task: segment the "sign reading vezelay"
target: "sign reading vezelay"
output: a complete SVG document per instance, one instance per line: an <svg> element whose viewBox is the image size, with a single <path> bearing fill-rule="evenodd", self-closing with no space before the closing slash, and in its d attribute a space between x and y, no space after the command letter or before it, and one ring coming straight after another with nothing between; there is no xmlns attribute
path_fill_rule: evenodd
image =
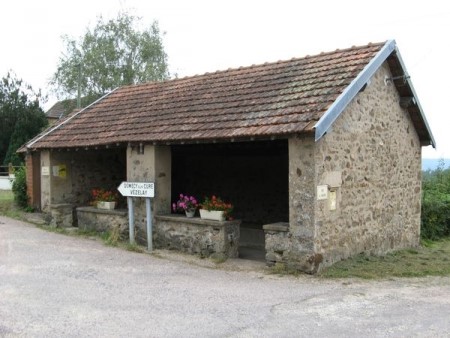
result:
<svg viewBox="0 0 450 338"><path fill-rule="evenodd" d="M152 182L122 182L118 188L118 190L123 196L128 197L150 197L150 198L154 197L154 183Z"/></svg>

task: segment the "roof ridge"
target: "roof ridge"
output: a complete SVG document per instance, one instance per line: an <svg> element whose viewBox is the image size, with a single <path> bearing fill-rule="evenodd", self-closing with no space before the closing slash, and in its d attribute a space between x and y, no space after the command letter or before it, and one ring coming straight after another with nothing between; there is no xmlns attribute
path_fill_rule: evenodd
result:
<svg viewBox="0 0 450 338"><path fill-rule="evenodd" d="M300 57L293 57L289 59L275 61L271 61L258 64L253 64L248 66L230 67L226 69L221 69L214 71L208 71L201 74L189 75L178 78L169 79L160 81L151 81L134 84L127 85L120 87L120 89L144 86L156 85L164 83L171 83L181 81L186 81L194 79L199 78L226 73L230 73L238 71L243 71L251 69L259 68L268 67L275 65L280 65L293 62L302 60L306 60L317 57L321 57L338 53L342 53L364 49L371 47L376 47L384 45L386 41L382 42L378 42L374 43L370 42L365 45L352 46L347 48L341 49L337 49L333 51L322 52L311 55L307 55Z"/></svg>

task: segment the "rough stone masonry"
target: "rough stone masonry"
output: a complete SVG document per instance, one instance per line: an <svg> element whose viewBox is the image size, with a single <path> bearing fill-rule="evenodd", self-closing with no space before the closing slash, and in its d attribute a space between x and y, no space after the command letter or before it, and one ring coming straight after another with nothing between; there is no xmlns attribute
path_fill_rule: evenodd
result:
<svg viewBox="0 0 450 338"><path fill-rule="evenodd" d="M419 139L409 115L399 104L400 98L394 86L383 79L393 76L385 63L374 75L366 88L357 95L338 118L325 136L316 143L312 137L293 138L289 139L289 187L290 219L288 231L266 230L266 259L271 264L278 262L309 272L314 272L337 261L359 253L381 254L395 249L418 246L420 233L421 185L421 147ZM330 206L330 199L318 200L316 188L323 184L335 195L334 210Z"/></svg>

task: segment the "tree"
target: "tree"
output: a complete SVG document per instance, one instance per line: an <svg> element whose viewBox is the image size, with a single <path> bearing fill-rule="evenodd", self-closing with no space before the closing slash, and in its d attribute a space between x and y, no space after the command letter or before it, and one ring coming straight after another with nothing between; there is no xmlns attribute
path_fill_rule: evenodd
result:
<svg viewBox="0 0 450 338"><path fill-rule="evenodd" d="M30 86L25 84L13 74L9 72L6 77L2 78L0 85L0 163L6 165L9 163L16 165L22 164L22 160L16 152L17 149L27 141L38 134L47 124L47 120L45 115L39 105L39 100L41 97L40 92L36 93Z"/></svg>
<svg viewBox="0 0 450 338"><path fill-rule="evenodd" d="M59 97L69 98L77 96L78 84L80 79L81 95L91 101L119 86L144 82L163 80L169 78L167 59L157 22L153 22L149 28L143 31L137 30L137 24L141 19L125 13L119 13L116 19L107 21L100 16L96 25L92 30L88 28L84 36L77 40L67 36L63 36L66 52L60 59L57 69L51 81Z"/></svg>
<svg viewBox="0 0 450 338"><path fill-rule="evenodd" d="M445 169L445 164L444 160L440 160L438 168L433 171L427 171L423 173L422 186L423 190L422 207L421 238L435 240L444 237L450 236L450 168Z"/></svg>

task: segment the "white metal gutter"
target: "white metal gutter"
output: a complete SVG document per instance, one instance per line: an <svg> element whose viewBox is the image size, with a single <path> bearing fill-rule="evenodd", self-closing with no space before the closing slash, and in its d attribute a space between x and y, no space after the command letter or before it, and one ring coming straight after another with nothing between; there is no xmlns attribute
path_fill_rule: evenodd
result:
<svg viewBox="0 0 450 338"><path fill-rule="evenodd" d="M333 103L325 113L315 125L315 141L318 141L329 129L334 122L344 110L351 101L358 93L362 88L370 79L387 58L396 48L395 40L389 40L375 56L356 77Z"/></svg>

